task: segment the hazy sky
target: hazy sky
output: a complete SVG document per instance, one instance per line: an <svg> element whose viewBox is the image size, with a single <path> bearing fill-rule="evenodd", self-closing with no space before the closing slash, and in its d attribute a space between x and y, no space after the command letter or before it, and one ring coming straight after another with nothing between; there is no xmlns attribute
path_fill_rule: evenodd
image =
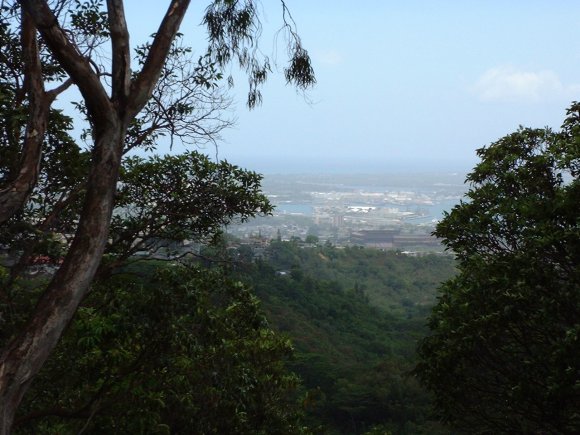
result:
<svg viewBox="0 0 580 435"><path fill-rule="evenodd" d="M421 169L470 169L476 161L475 150L522 126L559 128L569 102L580 98L580 1L488 0L424 1L348 0L285 0L296 22L304 45L312 56L318 83L308 95L309 103L283 80L283 46L278 47L279 74L273 74L263 91L264 104L250 113L245 106L246 81L239 78L235 88L237 126L225 134L218 154L231 161L262 172L334 171L373 172L397 169L405 171L414 166ZM127 14L134 37L152 33L158 25L163 2L127 0ZM263 0L264 32L261 47L266 54L273 53L273 34L281 23L281 8L278 0ZM198 28L204 1L194 3L181 30L194 48L203 46Z"/></svg>

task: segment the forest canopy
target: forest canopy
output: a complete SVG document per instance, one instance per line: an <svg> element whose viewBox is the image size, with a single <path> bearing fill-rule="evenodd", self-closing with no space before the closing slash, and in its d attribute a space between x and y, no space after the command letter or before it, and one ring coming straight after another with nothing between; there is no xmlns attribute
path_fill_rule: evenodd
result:
<svg viewBox="0 0 580 435"><path fill-rule="evenodd" d="M573 103L560 130L522 128L477 152L481 160L468 177L471 186L464 200L439 223L435 233L457 257L459 274L442 286L439 301L429 321L431 335L423 341L419 349L420 359L416 372L422 381L435 395L437 409L446 420L459 427L480 433L578 433L580 426L580 289L580 104Z"/></svg>

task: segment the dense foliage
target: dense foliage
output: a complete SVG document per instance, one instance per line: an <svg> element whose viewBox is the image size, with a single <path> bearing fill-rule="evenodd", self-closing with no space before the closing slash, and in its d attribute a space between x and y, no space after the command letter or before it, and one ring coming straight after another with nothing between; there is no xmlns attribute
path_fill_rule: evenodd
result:
<svg viewBox="0 0 580 435"><path fill-rule="evenodd" d="M436 233L457 256L460 273L441 288L440 299L430 319L431 336L424 340L420 348L421 361L416 371L425 385L435 393L437 408L445 419L474 433L580 433L580 190L580 105L573 104L560 132L547 129L521 129L478 151L481 161L468 177L471 187L464 202L454 208L437 227Z"/></svg>
<svg viewBox="0 0 580 435"><path fill-rule="evenodd" d="M304 426L321 433L381 433L406 434L448 434L430 415L431 398L408 373L415 363L414 345L426 332L424 324L438 279L445 279L455 273L451 257L429 256L414 258L398 254L357 248L339 249L331 246L305 247L297 242L273 242L256 262L250 249L237 249L235 262L228 261L227 269L142 260L101 279L82 306L69 329L23 403L16 420L16 433L122 433L308 433ZM13 303L24 308L33 303L41 278L25 278L16 281L18 288ZM384 297L377 306L366 293L376 275L394 275L407 284L396 291L385 284L373 290ZM19 327L15 316L12 324L4 322L3 335ZM289 368L301 377L300 384ZM368 281L360 274L366 269ZM250 284L261 301L259 305ZM433 282L430 287L421 281Z"/></svg>
<svg viewBox="0 0 580 435"><path fill-rule="evenodd" d="M415 363L415 343L427 333L424 324L439 282L455 273L452 258L432 255L415 258L396 253L354 248L341 249L330 246L311 247L295 242L273 242L256 261L253 255L262 251L240 246L226 263L228 279L221 268L183 267L146 259L114 271L110 277L102 277L82 306L67 333L30 392L17 418L17 430L22 433L112 432L177 432L185 425L194 433L301 433L303 424L320 433L365 433L375 427L375 433L412 434L448 433L430 417L431 398L408 373ZM34 301L40 279L18 279L12 302L23 313ZM6 316L2 330L3 340L26 319ZM248 286L254 289L274 333L264 319ZM288 368L302 377L302 388L297 381ZM296 349L292 353L288 338ZM208 247L201 254L210 255Z"/></svg>
<svg viewBox="0 0 580 435"><path fill-rule="evenodd" d="M226 161L214 162L201 153L193 151L177 155L153 156L147 159L136 157L126 159L122 168L121 181L117 194L116 209L110 227L111 239L107 251L110 261L113 257L116 263L122 263L137 251L149 248L154 244L159 245L166 241L180 241L185 240L203 242L220 234L224 226L234 222L243 222L257 214L269 214L273 208L261 191L261 175L231 164Z"/></svg>
<svg viewBox="0 0 580 435"><path fill-rule="evenodd" d="M378 433L409 434L428 434L447 433L430 416L430 397L409 373L415 363L416 342L426 334L425 321L433 303L438 283L454 275L454 263L451 257L430 255L415 258L397 253L357 248L340 249L332 246L307 247L299 242L278 242L274 241L255 265L242 270L239 276L253 286L273 327L289 335L296 348L296 355L289 365L302 378L307 394L304 402L311 427L322 426L329 433L361 434L378 425L382 428Z"/></svg>
<svg viewBox="0 0 580 435"><path fill-rule="evenodd" d="M313 250L305 249L297 249L296 243L278 243L274 241L268 254L269 261L280 271L290 272L296 267L309 276L321 280L339 282L346 289L356 289L367 297L371 304L397 314L405 315L421 312L426 313L435 302L435 288L454 272L453 263L449 258L433 255L414 257L391 251L384 252L379 250L356 247L337 248L329 245L320 246Z"/></svg>
<svg viewBox="0 0 580 435"><path fill-rule="evenodd" d="M286 370L284 362L293 350L289 342L271 330L259 308L257 299L241 284L226 278L220 271L181 266L163 267L156 272L154 264L140 262L95 287L77 314L76 318L33 386L16 419L17 433L190 433L289 434L303 431L298 424L299 411L294 391L298 379Z"/></svg>

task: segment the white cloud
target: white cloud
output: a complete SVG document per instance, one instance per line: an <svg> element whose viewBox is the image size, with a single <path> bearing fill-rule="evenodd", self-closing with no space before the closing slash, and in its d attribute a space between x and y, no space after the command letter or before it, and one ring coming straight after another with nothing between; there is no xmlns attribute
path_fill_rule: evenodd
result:
<svg viewBox="0 0 580 435"><path fill-rule="evenodd" d="M548 70L534 72L532 71L522 71L510 66L500 66L485 71L480 77L473 88L475 92L482 101L535 102L557 99L564 97L573 97L574 93L580 92L580 85L564 85L556 73L552 71Z"/></svg>

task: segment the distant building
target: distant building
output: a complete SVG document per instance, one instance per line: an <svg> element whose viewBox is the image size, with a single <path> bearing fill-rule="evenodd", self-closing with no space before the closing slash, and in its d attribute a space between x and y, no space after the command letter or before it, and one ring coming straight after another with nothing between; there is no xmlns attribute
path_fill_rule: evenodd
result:
<svg viewBox="0 0 580 435"><path fill-rule="evenodd" d="M394 246L394 237L401 232L398 230L360 230L352 233L350 240L352 244L368 247L372 247L384 249L393 248Z"/></svg>
<svg viewBox="0 0 580 435"><path fill-rule="evenodd" d="M396 248L399 248L403 249L421 247L429 247L436 248L441 246L441 240L429 234L400 234L395 236L393 241Z"/></svg>
<svg viewBox="0 0 580 435"><path fill-rule="evenodd" d="M414 234L402 233L399 229L393 230L359 230L352 233L349 241L354 245L384 249L404 249L408 250L414 248L425 248L436 249L441 247L441 240L429 234Z"/></svg>

